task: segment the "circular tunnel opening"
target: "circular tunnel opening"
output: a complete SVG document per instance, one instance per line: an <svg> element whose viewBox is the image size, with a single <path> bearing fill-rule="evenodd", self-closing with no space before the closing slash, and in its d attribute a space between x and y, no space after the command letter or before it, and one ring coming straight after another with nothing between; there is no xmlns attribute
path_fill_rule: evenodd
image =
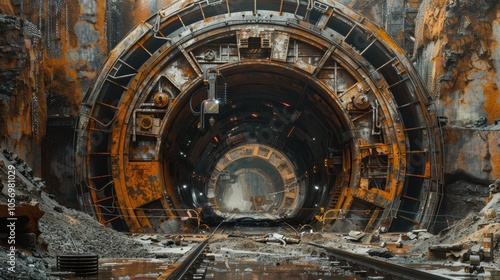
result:
<svg viewBox="0 0 500 280"><path fill-rule="evenodd" d="M233 215L285 221L293 226L310 224L314 227L332 231L367 230L382 227L401 231L431 226L440 199L441 177L440 141L435 136L436 125L431 113L429 97L410 62L383 31L335 1L328 1L335 8L317 17L301 17L294 8L297 2L269 0L255 13L253 5L241 5L235 10L216 9L208 4L167 7L132 31L108 59L82 103L77 130L77 173L75 178L83 207L94 214L101 223L118 229L134 231L157 231L166 222L185 221L215 225Z"/></svg>
<svg viewBox="0 0 500 280"><path fill-rule="evenodd" d="M276 166L265 160L258 157L248 157L239 159L232 162L218 174L214 190L208 189L208 198L214 198L215 202L215 207L222 215L242 213L252 213L252 211L263 213L275 213L283 200L283 194L285 190L284 182ZM230 152L223 155L232 154ZM225 159L221 159L220 161L225 161Z"/></svg>
<svg viewBox="0 0 500 280"><path fill-rule="evenodd" d="M297 71L265 62L253 62L242 65L226 66L220 70L217 80L217 94L220 106L219 113L200 116L201 105L205 100L208 85L200 85L183 99L174 114L173 120L182 120L182 126L171 123L165 130L164 141L175 144L163 151L164 157L176 162L177 169L183 171L170 184L180 185L179 192L182 203L180 208L207 209L213 214L223 218L248 217L263 219L286 219L290 221L310 222L332 199L328 194L332 189L337 173L325 167L325 162L334 156L338 162L342 163L342 150L348 150L350 146L339 108L328 92ZM174 176L166 174L166 181ZM201 129L203 120L205 129Z"/></svg>

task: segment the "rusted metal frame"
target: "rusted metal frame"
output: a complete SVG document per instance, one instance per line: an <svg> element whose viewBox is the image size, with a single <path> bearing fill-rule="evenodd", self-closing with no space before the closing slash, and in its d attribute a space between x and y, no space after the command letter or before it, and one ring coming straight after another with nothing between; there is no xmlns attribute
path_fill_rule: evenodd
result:
<svg viewBox="0 0 500 280"><path fill-rule="evenodd" d="M400 182L393 188L391 188L391 192L395 192L394 193L396 196L397 194L402 187L404 182L404 180L399 180L398 178L398 182ZM394 140L390 141L392 142L396 141L397 144L400 141L396 139L399 139L395 133L395 135ZM403 152L398 152L404 155L404 147L402 147L398 144L398 146ZM406 164L405 161L398 162L400 163L395 165L401 167L402 165L400 164ZM392 116L396 113L393 112L391 113L387 112L388 114ZM395 201L396 203L397 198L398 197L394 197L393 204L393 206ZM398 176L400 176L400 172L397 172ZM356 176L351 176L351 178L356 178ZM369 86L372 88L376 88L377 87ZM406 157L401 157L401 159L404 159ZM391 177L387 177L390 182L389 178ZM383 96L382 98L384 100L385 100ZM353 85L356 86L357 84ZM396 129L395 127L394 130Z"/></svg>
<svg viewBox="0 0 500 280"><path fill-rule="evenodd" d="M104 220L103 223L103 224L107 224L113 221L121 218L122 217L118 215L108 220Z"/></svg>
<svg viewBox="0 0 500 280"><path fill-rule="evenodd" d="M392 189L391 194L393 191L395 195L397 193L397 189L399 189L402 187L402 183L400 183ZM352 176L351 174L351 179L353 179L357 178L356 174L357 170L356 168L353 168L351 172L354 172ZM350 205L349 201L345 201L344 206L342 207L346 208L351 207L348 205ZM358 83L354 84L353 87L357 86ZM369 87L371 88L375 88L373 85ZM362 79L358 79L358 81L363 81L363 80ZM399 164L404 164L404 162L400 162ZM342 94L340 94L339 98L341 98ZM394 137L394 139L399 139L396 137ZM355 78L358 75L354 75ZM395 140L390 141L393 142L397 140ZM361 69L357 68L358 71ZM356 166L357 166L357 164L353 165ZM388 179L389 181L389 177L387 177ZM363 82L366 82L366 79L365 81ZM367 84L370 85L370 83ZM350 68L345 68L348 69ZM389 114L392 115L394 114ZM357 157L356 155L355 158ZM356 181L358 180L353 180Z"/></svg>
<svg viewBox="0 0 500 280"><path fill-rule="evenodd" d="M430 152L426 151L423 151L413 150L410 150L406 151L406 154L423 154L421 153L425 154Z"/></svg>
<svg viewBox="0 0 500 280"><path fill-rule="evenodd" d="M110 153L108 152L94 152L90 153L90 155L110 155Z"/></svg>
<svg viewBox="0 0 500 280"><path fill-rule="evenodd" d="M375 39L371 41L371 43L360 52L360 55L363 55L365 52L366 51L375 43L379 40ZM372 34L371 36L373 36Z"/></svg>
<svg viewBox="0 0 500 280"><path fill-rule="evenodd" d="M201 12L203 19L203 20L207 20L206 19L203 8L201 2L199 2L199 8ZM228 0L225 1L227 2Z"/></svg>
<svg viewBox="0 0 500 280"><path fill-rule="evenodd" d="M426 130L427 128L427 126L422 126L418 127L406 128L403 130L407 131L422 130Z"/></svg>
<svg viewBox="0 0 500 280"><path fill-rule="evenodd" d="M421 201L417 198L412 197L405 195L401 195L401 197L407 199L419 202Z"/></svg>
<svg viewBox="0 0 500 280"><path fill-rule="evenodd" d="M98 200L97 195L94 191L91 190L91 185L94 184L90 182L87 186L88 189L92 200L92 204L94 204L90 206L95 210L95 215L100 223L104 225L104 220L100 207L95 206L95 201ZM87 166L91 166L90 165L88 161L91 159L87 158Z"/></svg>
<svg viewBox="0 0 500 280"><path fill-rule="evenodd" d="M202 76L203 75L201 66L197 63L197 60L193 59L191 55L187 52L181 44L180 44L176 47L179 49L186 59L198 76Z"/></svg>
<svg viewBox="0 0 500 280"><path fill-rule="evenodd" d="M112 80L108 78L106 78L106 81L118 86L124 89L124 90L128 90L129 88L123 85ZM109 77L111 76L107 76L105 77Z"/></svg>
<svg viewBox="0 0 500 280"><path fill-rule="evenodd" d="M354 22L352 22L353 24L351 28L348 32L344 37L342 40L342 42L345 42L347 39L357 26L358 25Z"/></svg>
<svg viewBox="0 0 500 280"><path fill-rule="evenodd" d="M146 48L144 46L142 43L143 42L138 42L137 44L146 52L147 52L149 56L150 56L154 55Z"/></svg>
<svg viewBox="0 0 500 280"><path fill-rule="evenodd" d="M104 123L102 122L98 119L92 116L88 116L91 117L89 118L96 122L102 126L107 127L111 125L115 120L116 118L116 113L111 120L107 123Z"/></svg>
<svg viewBox="0 0 500 280"><path fill-rule="evenodd" d="M420 103L418 102L420 101L415 101L401 105L398 105L397 108L398 110L402 108L404 108L410 106L414 106Z"/></svg>
<svg viewBox="0 0 500 280"><path fill-rule="evenodd" d="M296 9L294 13L294 17L297 18L298 18L297 13L299 9L300 5L300 0L296 0L297 5L296 8Z"/></svg>
<svg viewBox="0 0 500 280"><path fill-rule="evenodd" d="M394 56L394 57L390 59L390 60L386 62L382 65L380 66L376 69L369 74L371 74L375 72L379 72L381 69L390 64L396 60L397 60L397 57Z"/></svg>
<svg viewBox="0 0 500 280"><path fill-rule="evenodd" d="M397 215L398 218L402 218L411 222L417 225L420 225L420 222L416 220L406 217L400 214Z"/></svg>
<svg viewBox="0 0 500 280"><path fill-rule="evenodd" d="M118 110L119 108L115 106L105 103L101 102L96 102L97 105L102 105L102 106L110 108L114 110Z"/></svg>
<svg viewBox="0 0 500 280"><path fill-rule="evenodd" d="M137 75L138 70L133 67L129 64L123 60L119 58L116 62L113 67L109 73L109 76L114 79L119 79L131 77ZM122 65L124 65L128 67L130 69L136 73L133 74L122 75L120 76L115 76L115 75L120 69ZM121 63L121 65L118 65L117 67L117 63ZM116 73L110 73L114 71Z"/></svg>
<svg viewBox="0 0 500 280"><path fill-rule="evenodd" d="M94 203L99 204L100 202L108 200L114 198L114 196L110 196L108 197L102 198L95 201L94 202Z"/></svg>
<svg viewBox="0 0 500 280"><path fill-rule="evenodd" d="M324 23L322 27L319 28L322 30L326 29L327 25L333 14L333 12L329 12L327 9L326 13L328 13L328 17L326 18ZM315 3L317 3L316 1Z"/></svg>
<svg viewBox="0 0 500 280"><path fill-rule="evenodd" d="M393 87L409 80L410 80L410 77L406 76L408 77L406 77L399 81L395 83L388 86L388 90L389 89Z"/></svg>
<svg viewBox="0 0 500 280"><path fill-rule="evenodd" d="M107 221L103 221L102 215L101 213L100 208L96 208L97 215L99 216L99 220L104 223L106 222L110 222L110 220ZM129 89L128 88L109 79L105 79L108 81L125 89ZM93 196L93 200L95 201L96 200L95 193L93 192L91 192L91 196ZM93 97L91 96L90 98L97 98L98 95L96 94L95 93ZM91 119L94 119L94 121L99 122L101 121L91 117ZM107 126L106 124L101 123L102 125ZM87 161L87 166L90 166L88 162ZM93 91L96 92L100 92L98 89L97 91ZM105 75L104 78L109 76ZM140 33L140 31L135 32L138 33ZM101 79L100 81L102 82L103 80ZM111 53L115 53L117 52L113 52ZM112 66L109 67L112 68ZM123 48L122 51L123 53ZM88 99L87 97L86 100ZM99 82L99 79L98 80ZM89 146L90 148L90 145Z"/></svg>
<svg viewBox="0 0 500 280"><path fill-rule="evenodd" d="M376 207L372 212L371 216L366 226L365 227L365 231L373 231L373 226L379 215L381 207L380 206L376 206Z"/></svg>
<svg viewBox="0 0 500 280"><path fill-rule="evenodd" d="M353 118L350 119L352 120L350 121L355 122L360 119L367 116L367 115L372 114L373 109L369 110Z"/></svg>
<svg viewBox="0 0 500 280"><path fill-rule="evenodd" d="M102 178L111 177L113 176L110 174L108 175L101 175L97 176L89 177L89 180L104 179Z"/></svg>
<svg viewBox="0 0 500 280"><path fill-rule="evenodd" d="M312 75L316 77L326 62L331 56L337 47L337 45L336 44L332 44L331 46L325 53L319 62L314 71ZM337 82L336 76L335 78L335 82Z"/></svg>
<svg viewBox="0 0 500 280"><path fill-rule="evenodd" d="M131 86L135 91L143 93L147 91L144 87L139 85L143 84L142 80L148 77L147 73L149 73L148 68L150 69L156 67L157 64L163 61L157 57L152 62L146 62L141 67L142 71L140 76L134 80ZM127 223L132 230L140 230L139 225L143 225L144 223L140 221L136 216L135 218L135 212L132 211L129 215L128 219L126 219ZM124 146L129 147L129 141L124 138L122 138L128 136L126 131L127 126L123 126L120 135L124 135L118 138L122 139L120 143L115 149L116 152L127 150L128 149L118 148ZM133 104L137 104L139 97L139 95L131 93L130 89L127 94L129 101L126 100L121 103ZM128 120L132 116L132 122L135 118L131 115L134 111L136 106L130 106L128 111L124 109L122 120ZM178 54L173 55L171 51L167 52L161 52L156 55L162 57L166 57L169 59L174 59L172 58ZM122 190L123 194L121 199L124 205L132 205L125 200L126 194L126 190ZM121 160L118 161L119 164L123 166L125 158L123 158L124 155L120 155ZM175 49L175 47L171 45L170 49ZM164 210L168 215L168 208ZM123 172L120 173L120 179L123 175ZM171 196L172 195L170 192L167 187L167 190ZM166 113L167 110L161 110ZM119 180L124 183L123 179ZM158 150L160 145L157 145ZM135 88L137 84L139 87ZM130 112L131 108L133 112ZM156 74L153 78L157 76ZM160 174L162 172L159 170ZM132 100L129 99L132 97Z"/></svg>
<svg viewBox="0 0 500 280"><path fill-rule="evenodd" d="M421 178L428 179L432 177L424 175L416 174L406 173L407 176Z"/></svg>
<svg viewBox="0 0 500 280"><path fill-rule="evenodd" d="M127 194L124 173L125 168L124 165L126 154L121 154L129 149L123 149L122 143L123 137L127 137L127 133L122 131L127 129L129 125L122 125L120 126L115 126L112 133L113 143L110 149L112 154L111 167L114 170L119 170L118 174L113 175L113 181L115 186L114 190L120 209L124 209L127 214L123 215L125 221L131 231L140 230L143 224L136 215L135 211L131 207L131 203L127 201L128 196ZM129 89L122 95L121 107L126 107L132 94L130 94L131 90ZM120 110L121 113L117 114L118 118L118 122L124 124L123 115L128 110ZM120 167L115 169L117 163ZM112 172L116 173L116 171Z"/></svg>
<svg viewBox="0 0 500 280"><path fill-rule="evenodd" d="M106 133L111 133L111 131L103 129L92 127L90 127L89 130L92 131L98 131Z"/></svg>
<svg viewBox="0 0 500 280"><path fill-rule="evenodd" d="M189 30L189 28L187 28L183 21L181 15L180 17L180 13L175 14L177 15L177 17L181 23L185 30Z"/></svg>

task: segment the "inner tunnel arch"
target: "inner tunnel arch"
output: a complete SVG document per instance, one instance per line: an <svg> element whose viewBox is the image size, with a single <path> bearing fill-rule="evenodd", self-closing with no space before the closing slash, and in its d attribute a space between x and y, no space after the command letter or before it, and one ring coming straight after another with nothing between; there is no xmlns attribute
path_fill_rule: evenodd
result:
<svg viewBox="0 0 500 280"><path fill-rule="evenodd" d="M230 178L245 172L257 172L263 179L254 176L254 185L243 188L248 195L243 200L253 203L253 212L239 215L286 221L292 224L326 224L326 229L334 231L365 230L381 227L397 230L431 227L439 204L442 180L441 145L431 100L414 69L402 51L383 30L348 8L334 1L315 1L312 8L304 1L227 1L218 2L202 1L176 1L136 27L111 53L82 102L77 131L77 183L81 190L81 203L103 223L121 230L140 231L158 231L161 221L190 216L193 210L203 212L203 223L214 224L233 215L227 201L217 202L223 195L217 192L216 185L222 171ZM214 68L218 112L199 113L208 91L207 71ZM239 152L238 159L266 159L265 168L231 159L231 153ZM271 203L276 206L263 211L270 194L287 191L283 199ZM291 171L285 175L262 171L283 166ZM228 170L220 166L224 158L238 166ZM341 209L343 213L325 219L324 212ZM261 184L267 185L267 194L256 191ZM278 177L276 185L266 183Z"/></svg>

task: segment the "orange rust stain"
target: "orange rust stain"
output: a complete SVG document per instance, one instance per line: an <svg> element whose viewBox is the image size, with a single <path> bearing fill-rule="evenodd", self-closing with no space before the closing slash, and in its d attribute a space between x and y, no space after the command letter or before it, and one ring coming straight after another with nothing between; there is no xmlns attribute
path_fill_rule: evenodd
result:
<svg viewBox="0 0 500 280"><path fill-rule="evenodd" d="M426 11L426 15L423 24L423 37L424 41L422 42L424 45L431 41L435 41L441 36L441 32L444 30L446 9L445 8L448 1L446 0L437 0L433 1Z"/></svg>
<svg viewBox="0 0 500 280"><path fill-rule="evenodd" d="M487 119L491 121L498 120L500 119L500 103L497 101L500 100L500 95L498 85L494 81L493 76L488 82L483 85L483 89L485 100L484 106L484 110L487 115Z"/></svg>
<svg viewBox="0 0 500 280"><path fill-rule="evenodd" d="M445 144L449 144L453 145L454 144L458 144L460 140L460 133L456 130L444 130L445 132L444 138Z"/></svg>
<svg viewBox="0 0 500 280"><path fill-rule="evenodd" d="M491 174L492 178L499 178L500 176L500 148L498 139L500 138L500 133L498 132L493 132L493 134L489 139L490 152L491 156L490 160L492 168L492 172Z"/></svg>
<svg viewBox="0 0 500 280"><path fill-rule="evenodd" d="M14 10L9 0L0 0L0 12L1 14L14 15Z"/></svg>
<svg viewBox="0 0 500 280"><path fill-rule="evenodd" d="M156 11L150 11L149 8L149 1L145 0L139 0L137 1L131 1L132 5L132 9L130 14L131 16L130 21L131 19L131 24L134 26L138 25L140 22L145 20L151 16L151 14L155 12Z"/></svg>
<svg viewBox="0 0 500 280"><path fill-rule="evenodd" d="M103 30L106 30L106 13L102 12L97 12L96 15L97 18L95 26L96 30L100 31L101 35L99 40L98 41L99 46L103 54L107 54L107 43L105 39L106 35ZM98 0L96 4L97 6L97 11L106 11L106 4L107 0Z"/></svg>

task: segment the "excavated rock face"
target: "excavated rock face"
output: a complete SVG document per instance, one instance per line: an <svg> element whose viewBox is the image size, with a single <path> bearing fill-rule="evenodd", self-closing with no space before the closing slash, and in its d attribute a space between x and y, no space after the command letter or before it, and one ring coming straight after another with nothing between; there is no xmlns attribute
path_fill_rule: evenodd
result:
<svg viewBox="0 0 500 280"><path fill-rule="evenodd" d="M41 165L36 160L39 156L39 144L45 132L46 106L43 91L43 85L40 78L41 61L37 56L37 52L40 34L34 25L17 17L6 15L0 15L0 62L0 123L5 124L0 127L0 145L15 151L37 169Z"/></svg>
<svg viewBox="0 0 500 280"><path fill-rule="evenodd" d="M489 0L468 0L464 1L446 0L425 0L421 6L416 32L416 42L415 47L419 70L430 90L434 92L439 102L438 108L448 119L452 125L464 126L472 124L481 117L486 117L487 124L491 124L495 120L500 119L500 109L498 85L500 79L496 69L500 68L498 41L500 37L498 16L500 6L497 1Z"/></svg>
<svg viewBox="0 0 500 280"><path fill-rule="evenodd" d="M443 229L449 227L458 221L466 217L467 215L479 212L486 204L486 200L489 195L489 191L488 186L465 180L460 180L448 183L444 187L444 195L443 200L437 220L435 231L438 232Z"/></svg>
<svg viewBox="0 0 500 280"><path fill-rule="evenodd" d="M468 214L479 210L485 203L488 192L487 187L488 183L500 177L500 151L499 146L500 126L494 122L500 119L500 96L498 88L500 77L497 72L500 66L498 42L500 38L500 26L498 18L500 14L500 6L497 1L483 0L425 0L421 5L417 21L415 50L414 57L417 63L417 68L428 87L435 96L437 112L448 121L443 131L445 164L444 168L447 180L444 190L444 196L437 227L447 227ZM482 185L470 182L483 182Z"/></svg>

